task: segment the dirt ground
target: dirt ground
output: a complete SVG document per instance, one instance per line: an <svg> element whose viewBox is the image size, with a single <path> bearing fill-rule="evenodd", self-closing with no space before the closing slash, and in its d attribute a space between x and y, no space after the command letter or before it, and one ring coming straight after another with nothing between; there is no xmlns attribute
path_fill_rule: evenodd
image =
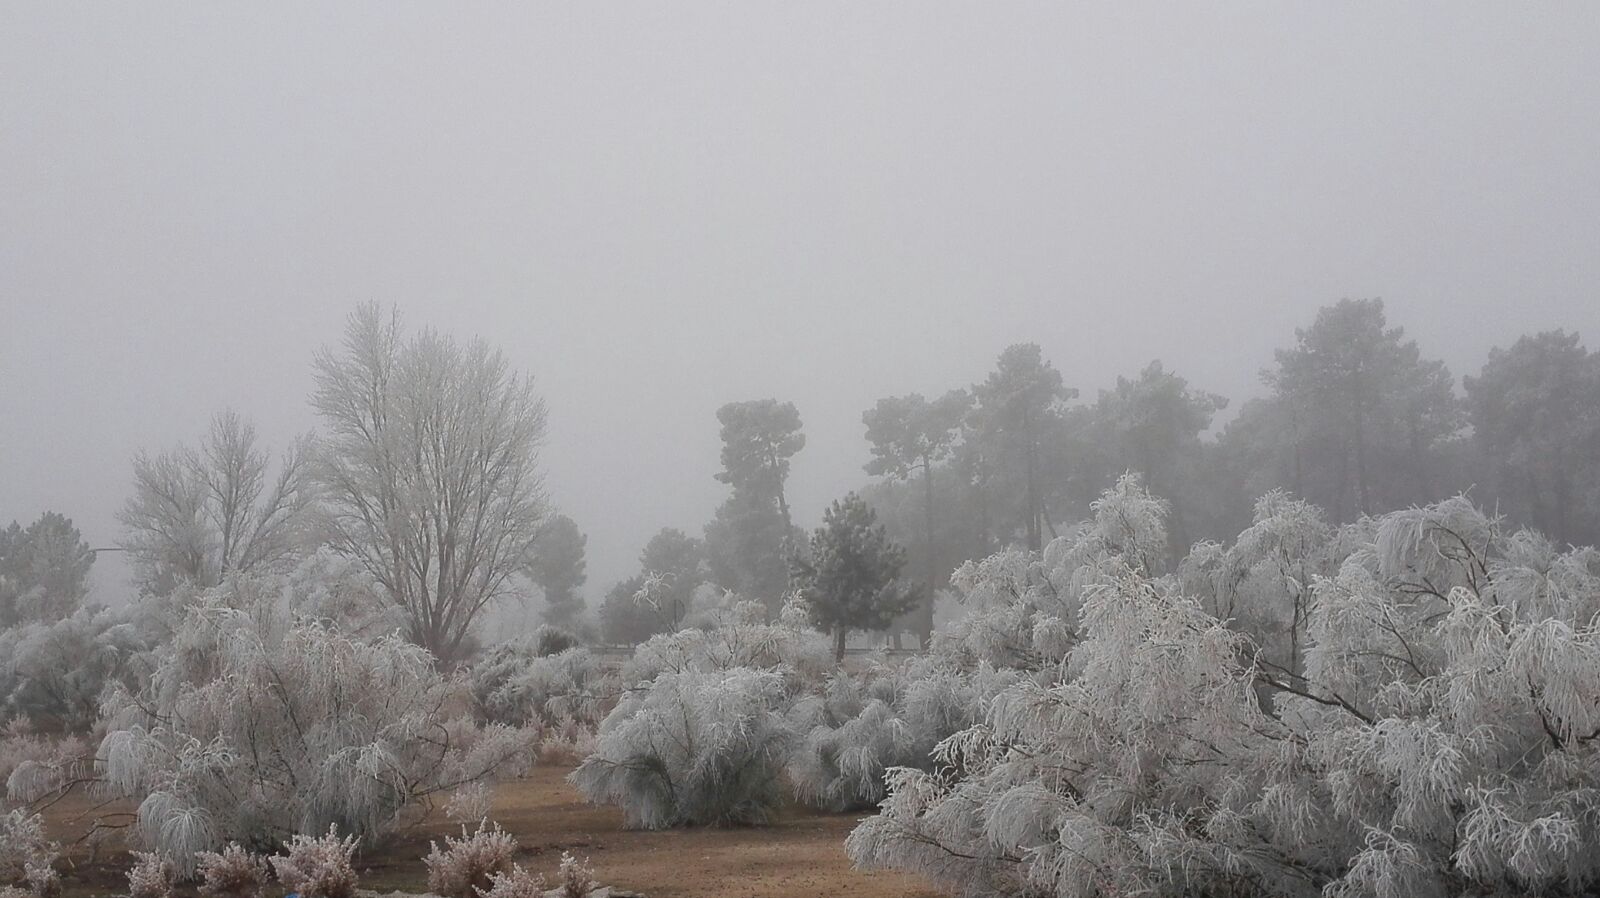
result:
<svg viewBox="0 0 1600 898"><path fill-rule="evenodd" d="M807 898L846 894L854 898L942 898L923 880L908 874L854 871L842 845L860 814L822 814L799 806L786 807L772 825L758 828L674 830L660 833L623 830L621 813L617 808L587 806L565 779L569 766L542 766L524 780L501 785L495 796L494 818L515 835L522 848L518 862L528 869L554 877L563 849L590 858L599 882L641 892L652 898ZM358 857L362 887L382 891L423 891L427 874L420 858L427 853L429 840L456 828L442 820L430 821L386 845L382 851ZM126 853L106 849L92 862L81 847L69 852L75 868L66 874L67 898L85 898L125 892ZM83 829L70 819L84 809L70 803L55 807L47 816L55 837L68 841Z"/></svg>

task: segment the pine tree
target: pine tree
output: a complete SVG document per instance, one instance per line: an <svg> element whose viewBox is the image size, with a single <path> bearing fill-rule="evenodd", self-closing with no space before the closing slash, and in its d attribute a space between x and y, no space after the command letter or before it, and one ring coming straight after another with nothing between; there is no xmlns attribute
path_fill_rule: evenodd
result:
<svg viewBox="0 0 1600 898"><path fill-rule="evenodd" d="M894 619L916 605L918 596L899 576L904 563L904 549L890 540L884 527L877 524L875 512L854 492L834 502L824 516L824 523L812 534L809 558L798 557L793 560L793 583L810 607L813 624L833 634L836 659L842 659L847 635L852 630L869 630L886 628Z"/></svg>

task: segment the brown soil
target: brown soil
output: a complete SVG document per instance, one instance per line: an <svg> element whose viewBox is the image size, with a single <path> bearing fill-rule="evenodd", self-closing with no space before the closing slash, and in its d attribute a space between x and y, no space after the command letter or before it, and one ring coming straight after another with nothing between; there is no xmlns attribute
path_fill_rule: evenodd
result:
<svg viewBox="0 0 1600 898"><path fill-rule="evenodd" d="M542 766L526 779L502 785L496 792L493 817L517 838L522 848L519 864L553 878L563 850L590 859L599 882L641 892L653 898L812 898L842 894L857 898L942 898L925 880L908 874L854 871L842 845L860 814L822 814L799 806L786 807L771 825L757 828L677 830L662 832L624 830L620 809L586 805L565 779L569 766ZM362 887L379 891L423 891L427 879L422 859L430 840L457 829L445 820L430 820L376 850L358 857ZM80 846L69 853L75 867L66 874L67 898L81 898L125 892L127 855L109 847L93 862ZM55 837L69 840L82 832L83 824L70 822L85 807L68 801L47 813Z"/></svg>

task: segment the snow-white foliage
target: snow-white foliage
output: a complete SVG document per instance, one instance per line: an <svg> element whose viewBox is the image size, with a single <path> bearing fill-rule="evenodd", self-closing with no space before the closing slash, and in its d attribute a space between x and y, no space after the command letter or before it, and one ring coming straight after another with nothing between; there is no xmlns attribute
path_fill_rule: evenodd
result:
<svg viewBox="0 0 1600 898"><path fill-rule="evenodd" d="M616 699L619 688L615 672L602 664L600 659L583 647L569 647L550 655L541 652L537 634L534 639L502 644L488 651L482 661L472 666L470 677L474 696L485 719L515 725L536 724L547 727L568 717L593 729L606 714Z"/></svg>
<svg viewBox="0 0 1600 898"><path fill-rule="evenodd" d="M791 693L811 685L820 685L835 666L827 638L789 614L773 624L760 621L761 609L758 603L742 603L737 612L727 615L717 626L656 635L638 647L621 672L623 685L634 688L667 673L728 671L737 668L759 668L781 673Z"/></svg>
<svg viewBox="0 0 1600 898"><path fill-rule="evenodd" d="M32 803L43 799L63 783L92 775L93 761L88 743L84 738L75 735L49 736L33 732L29 718L19 717L10 721L0 733L0 782L4 783L7 796L17 802Z"/></svg>
<svg viewBox="0 0 1600 898"><path fill-rule="evenodd" d="M152 647L151 635L136 624L141 605L120 609L81 608L63 619L28 624L0 632L0 718L27 716L75 733L88 730L97 716L103 691L110 683L132 683L147 671L142 654Z"/></svg>
<svg viewBox="0 0 1600 898"><path fill-rule="evenodd" d="M948 659L1009 658L1024 675L983 702L982 720L939 744L933 769L894 768L881 814L857 827L847 846L858 864L915 869L963 895L1494 896L1584 894L1600 885L1600 656L1600 553L1585 549L1559 553L1535 534L1507 534L1461 498L1328 532L1313 515L1281 496L1265 499L1255 524L1233 548L1202 546L1172 579L1128 567L1139 553L1076 551L1102 536L1050 547L1055 565L1003 557L975 566L966 590L977 616L1013 625L963 628ZM1052 658L1005 608L1062 599L1066 649ZM1255 613L1303 617L1301 664L1258 658L1279 632L1244 622L1240 600ZM1234 596L1233 628L1217 617L1218 597Z"/></svg>
<svg viewBox="0 0 1600 898"><path fill-rule="evenodd" d="M1209 613L1251 636L1263 653L1261 660L1291 674L1301 673L1313 578L1333 573L1341 559L1333 542L1334 532L1319 509L1278 489L1260 497L1255 506L1253 523L1227 548L1214 543L1199 543L1179 565L1178 580L1184 593L1198 599Z"/></svg>
<svg viewBox="0 0 1600 898"><path fill-rule="evenodd" d="M483 820L489 816L492 805L492 790L487 783L478 780L453 791L444 808L447 818L462 825Z"/></svg>
<svg viewBox="0 0 1600 898"><path fill-rule="evenodd" d="M490 875L490 889L480 891L481 898L543 898L545 891L545 880L542 874L531 874L519 864L513 863L508 871Z"/></svg>
<svg viewBox="0 0 1600 898"><path fill-rule="evenodd" d="M1042 558L1017 549L1007 549L984 559L965 563L952 574L952 585L968 613L934 638L933 652L957 668L972 669L983 663L993 667L1040 671L1060 661L1078 638L1078 619L1087 590L1111 582L1124 569L1153 575L1153 566L1166 552L1165 503L1146 492L1135 475L1128 474L1091 505L1095 517L1046 545Z"/></svg>
<svg viewBox="0 0 1600 898"><path fill-rule="evenodd" d="M859 675L842 671L830 678L822 692L799 699L788 712L791 727L803 737L789 756L788 777L799 800L825 810L842 811L876 806L885 796L886 771L894 766L931 769L933 748L945 738L976 723L985 699L1016 679L1015 672L995 670L985 665L971 672L953 670L936 658L921 658L900 666L878 665Z"/></svg>
<svg viewBox="0 0 1600 898"><path fill-rule="evenodd" d="M655 677L647 687L629 692L602 724L596 749L569 778L590 802L621 805L628 827L657 829L686 824L740 824L765 822L780 800L779 777L792 735L778 709L785 697L784 677L775 671L733 667L727 670L666 672Z"/></svg>
<svg viewBox="0 0 1600 898"><path fill-rule="evenodd" d="M407 805L484 777L519 772L530 756L534 733L500 726L478 727L469 720L465 685L442 677L425 651L393 635L369 640L348 637L326 622L291 616L276 602L250 600L252 596L276 593L276 583L241 576L203 594L193 603L145 690L115 695L108 703L110 728L97 753L102 790L138 800L137 835L145 844L165 850L186 876L192 869L194 853L233 841L263 849L291 834L322 831L332 824L367 840L385 833Z"/></svg>
<svg viewBox="0 0 1600 898"><path fill-rule="evenodd" d="M59 846L45 837L42 816L20 809L15 809L0 815L0 886L25 880L31 867L52 865L58 856Z"/></svg>
<svg viewBox="0 0 1600 898"><path fill-rule="evenodd" d="M129 891L128 898L171 898L173 890L175 875L174 867L168 858L160 852L132 852L135 862L128 870L127 877Z"/></svg>
<svg viewBox="0 0 1600 898"><path fill-rule="evenodd" d="M587 857L581 861L565 850L562 855L558 874L559 882L558 886L560 898L586 898L599 886L594 877L593 869Z"/></svg>
<svg viewBox="0 0 1600 898"><path fill-rule="evenodd" d="M236 843L230 843L222 852L201 852L197 854L196 871L200 880L198 891L202 898L261 898L268 880L268 868L264 858L245 849Z"/></svg>
<svg viewBox="0 0 1600 898"><path fill-rule="evenodd" d="M320 836L295 835L284 843L284 855L269 858L276 877L282 885L303 898L354 898L358 878L351 861L359 843L355 835L339 837L337 825L330 825L326 833Z"/></svg>
<svg viewBox="0 0 1600 898"><path fill-rule="evenodd" d="M515 839L497 825L480 819L476 830L469 832L463 824L460 838L445 836L443 844L430 842L430 853L423 859L428 872L427 880L429 892L447 898L478 898L478 894L492 888L493 877L510 873L517 846Z"/></svg>
<svg viewBox="0 0 1600 898"><path fill-rule="evenodd" d="M52 862L41 859L25 864L24 878L28 886L28 892L32 898L59 898L63 890L62 878Z"/></svg>

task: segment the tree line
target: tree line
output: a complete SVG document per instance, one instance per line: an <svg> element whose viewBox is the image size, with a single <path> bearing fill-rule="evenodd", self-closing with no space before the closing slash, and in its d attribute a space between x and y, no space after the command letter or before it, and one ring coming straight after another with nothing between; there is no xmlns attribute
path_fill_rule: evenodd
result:
<svg viewBox="0 0 1600 898"><path fill-rule="evenodd" d="M905 548L905 570L921 589L920 602L895 625L925 637L932 631L932 597L956 566L1011 544L1037 551L1069 522L1087 518L1091 501L1130 470L1169 504L1167 561L1183 558L1197 540L1224 540L1250 526L1257 497L1281 489L1324 509L1334 525L1467 493L1477 503L1567 545L1600 542L1600 352L1586 351L1577 334L1557 330L1531 335L1492 351L1478 374L1459 379L1388 321L1381 299L1347 299L1323 308L1260 373L1267 395L1247 401L1225 428L1212 428L1229 399L1195 387L1157 360L1086 401L1032 342L1009 346L983 380L930 399L918 393L883 398L861 416L870 453L864 472L878 479L859 490L895 543ZM720 480L734 488L699 539L675 528L663 529L644 549L639 577L613 587L601 610L606 637L631 643L669 627L633 610L632 598L650 572L668 573L684 604L702 583L765 599L775 611L804 535L792 524L783 492L790 458L806 445L795 405L769 399L727 404L718 413L724 444Z"/></svg>

